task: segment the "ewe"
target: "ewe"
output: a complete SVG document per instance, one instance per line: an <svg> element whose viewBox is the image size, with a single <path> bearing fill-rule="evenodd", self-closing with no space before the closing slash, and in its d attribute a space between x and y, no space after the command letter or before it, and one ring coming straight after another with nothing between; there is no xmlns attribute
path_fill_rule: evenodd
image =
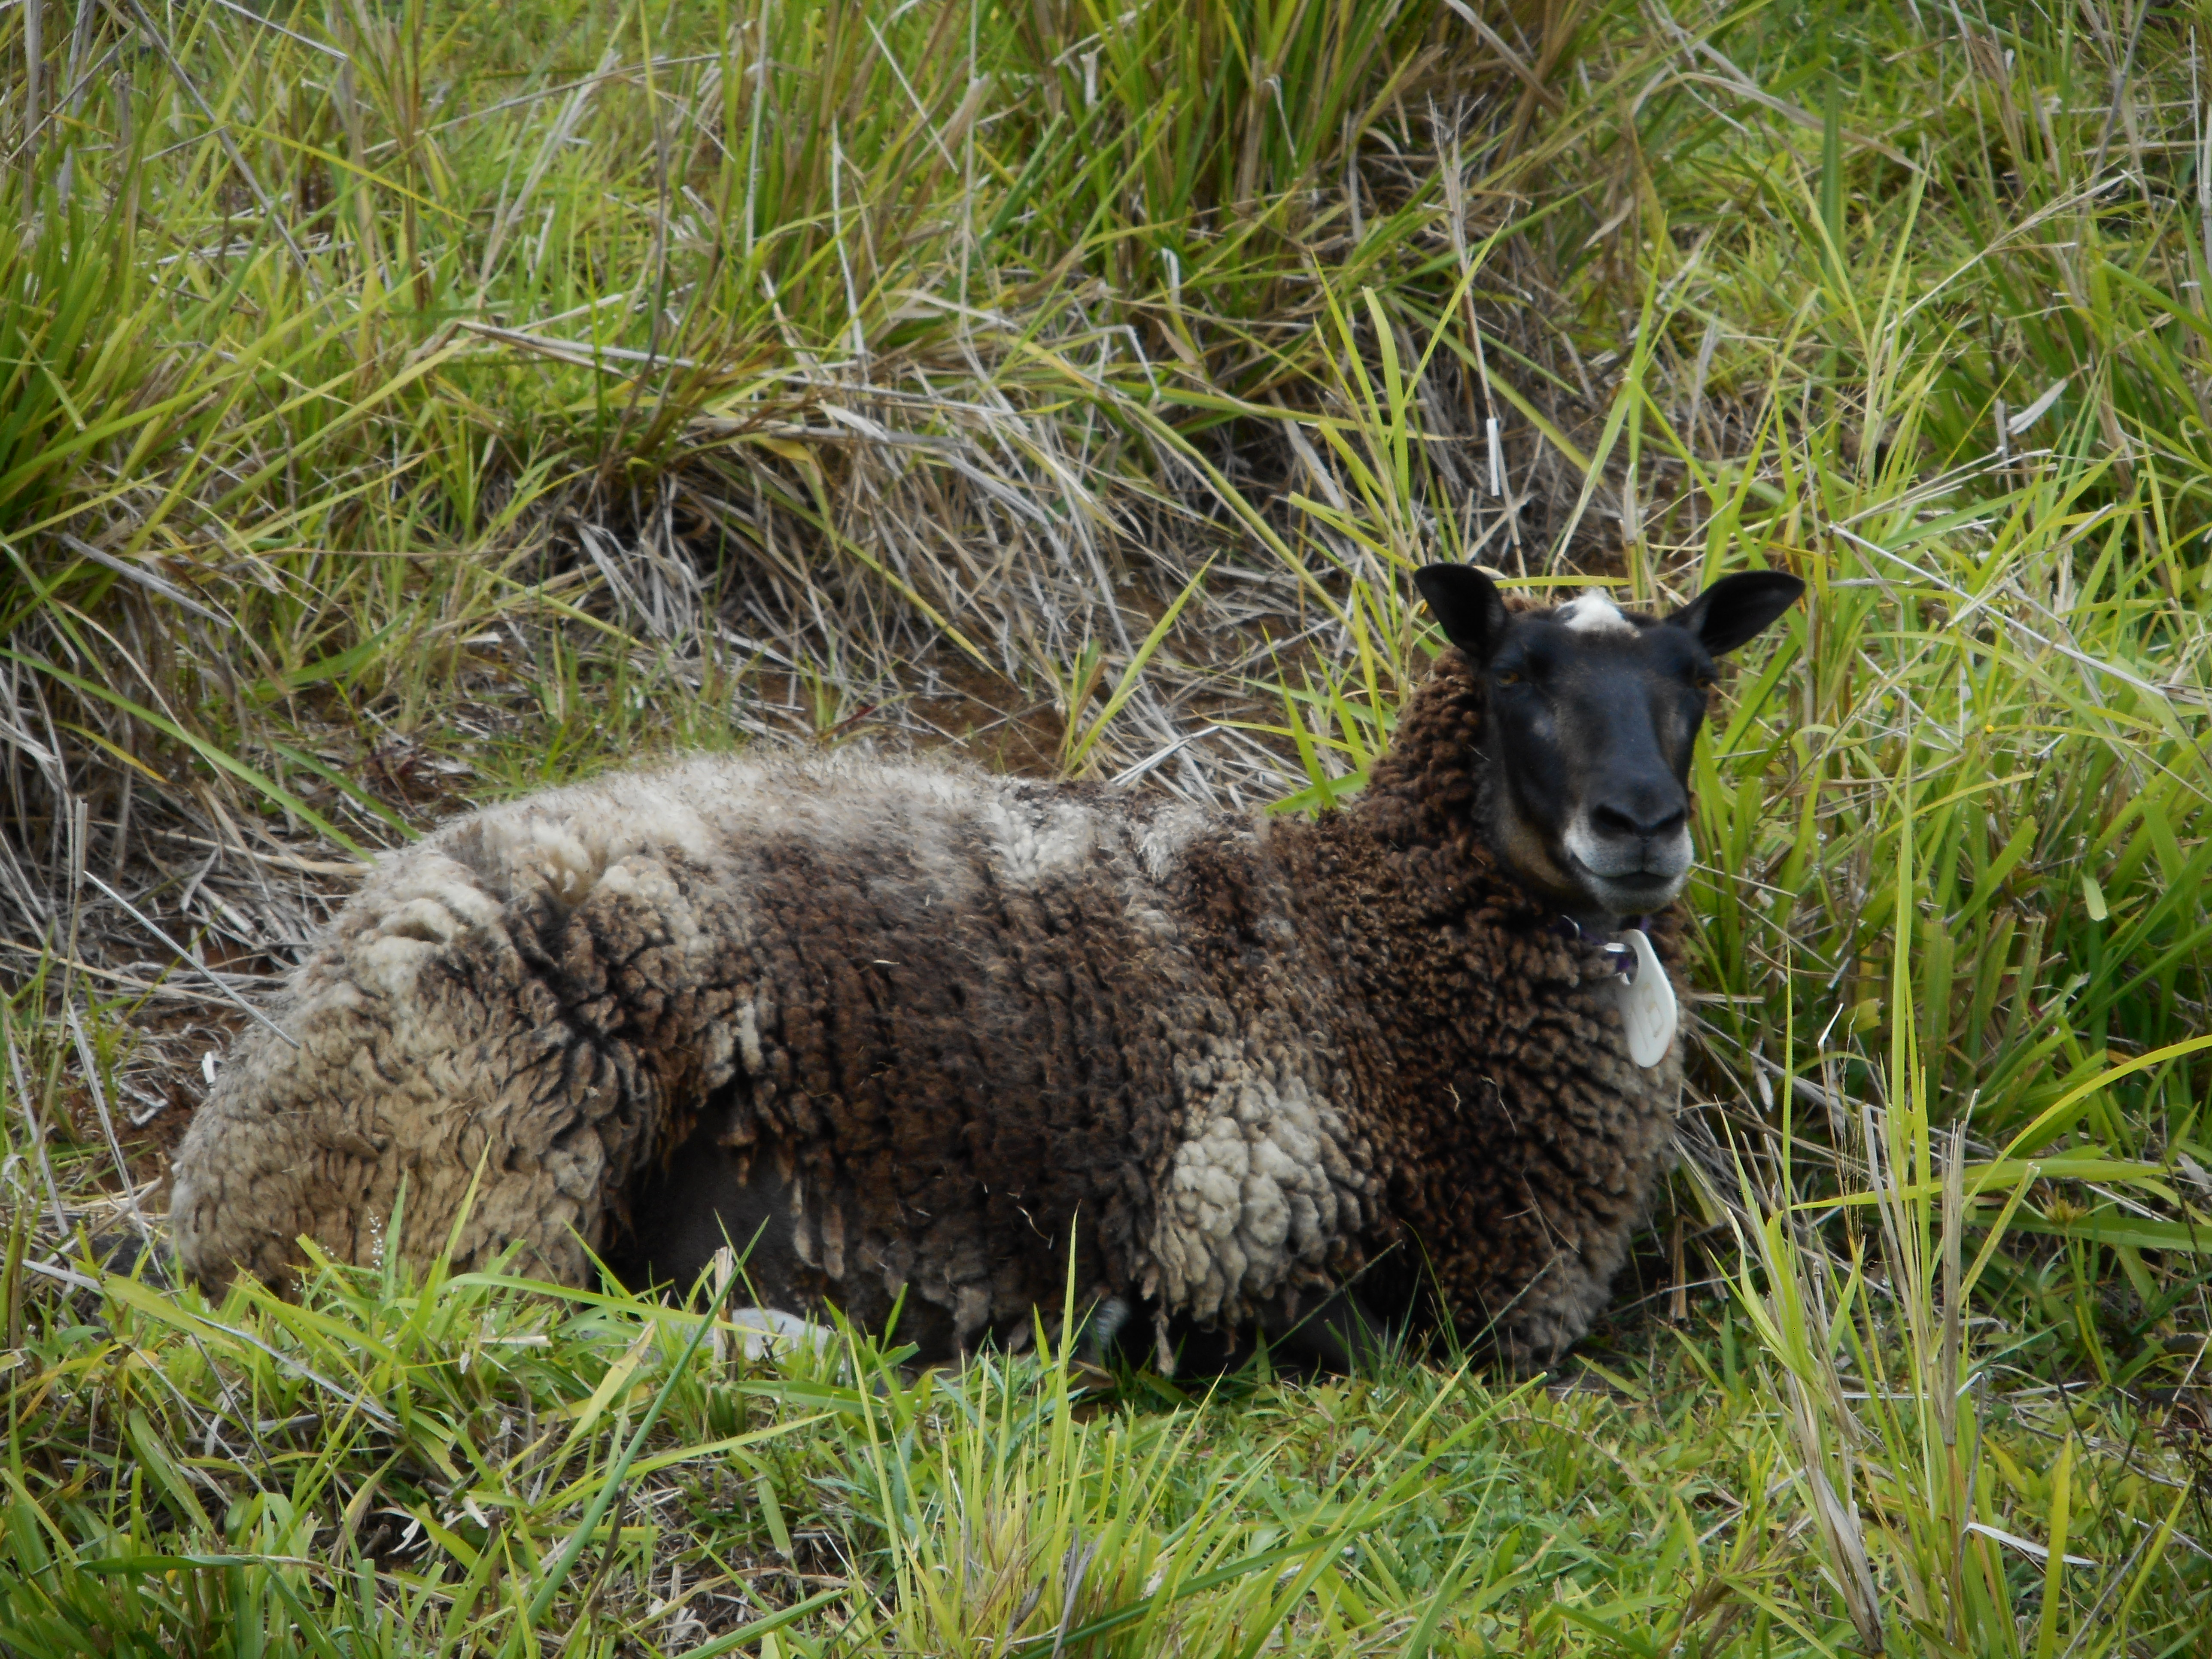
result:
<svg viewBox="0 0 2212 1659"><path fill-rule="evenodd" d="M525 1269L580 1285L599 1254L623 1277L690 1283L726 1239L747 1247L750 1284L766 1306L805 1314L828 1304L878 1329L903 1295L897 1330L931 1358L1027 1335L1035 1309L1058 1310L1069 1274L1106 1325L1136 1312L1159 1338L1258 1328L1336 1364L1364 1321L1451 1325L1523 1362L1548 1358L1588 1328L1668 1159L1680 1074L1664 918L1691 865L1685 780L1717 656L1750 641L1801 594L1792 576L1728 576L1664 619L1626 615L1595 593L1549 611L1512 611L1472 567L1429 566L1417 579L1449 638L1362 796L1313 822L1256 818L923 763L823 757L707 758L561 789L475 813L383 860L291 982L277 1018L292 1042L247 1032L177 1155L172 1214L183 1267L213 1286L240 1269L285 1284L306 1235L342 1262L432 1255L457 1231L456 1266L476 1269L519 1242ZM404 1187L402 1236L382 1237Z"/></svg>

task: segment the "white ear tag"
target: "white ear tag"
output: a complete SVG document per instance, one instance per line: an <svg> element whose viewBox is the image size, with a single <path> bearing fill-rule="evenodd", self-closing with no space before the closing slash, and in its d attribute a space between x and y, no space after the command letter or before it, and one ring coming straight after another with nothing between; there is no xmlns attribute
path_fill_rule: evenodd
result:
<svg viewBox="0 0 2212 1659"><path fill-rule="evenodd" d="M1673 1042L1678 1022L1677 1003L1669 980L1646 934L1641 929L1627 929L1623 937L1632 951L1636 966L1635 977L1622 985L1622 1012L1631 1058L1641 1067L1655 1067L1664 1059Z"/></svg>

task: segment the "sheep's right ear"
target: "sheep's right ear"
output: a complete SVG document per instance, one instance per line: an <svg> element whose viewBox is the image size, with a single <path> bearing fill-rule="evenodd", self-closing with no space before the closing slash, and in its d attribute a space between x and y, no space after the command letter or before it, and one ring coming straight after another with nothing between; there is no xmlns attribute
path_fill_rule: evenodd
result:
<svg viewBox="0 0 2212 1659"><path fill-rule="evenodd" d="M1414 579L1418 588L1436 615L1449 641L1475 662L1486 661L1504 635L1510 617L1494 582L1477 568L1465 564L1434 563L1416 571Z"/></svg>

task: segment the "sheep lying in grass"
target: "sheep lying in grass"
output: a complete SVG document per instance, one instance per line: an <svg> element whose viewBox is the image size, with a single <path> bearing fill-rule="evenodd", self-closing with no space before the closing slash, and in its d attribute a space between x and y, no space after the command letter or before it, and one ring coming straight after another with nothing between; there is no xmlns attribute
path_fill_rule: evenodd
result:
<svg viewBox="0 0 2212 1659"><path fill-rule="evenodd" d="M278 1018L291 1042L250 1031L192 1124L175 1162L173 1224L185 1269L215 1285L239 1269L284 1283L307 1237L341 1261L429 1256L455 1233L457 1265L476 1268L520 1240L525 1267L574 1285L592 1280L595 1253L626 1275L689 1282L726 1238L744 1248L759 1300L798 1313L829 1304L879 1329L903 1298L897 1333L933 1357L1026 1335L1036 1308L1058 1309L1070 1273L1086 1304L1147 1311L1156 1330L1284 1330L1324 1307L1323 1358L1335 1357L1347 1285L1367 1316L1451 1325L1525 1360L1551 1356L1587 1328L1667 1161L1680 1067L1668 1024L1638 1065L1622 1024L1636 999L1611 936L1674 898L1690 866L1685 779L1716 656L1750 640L1795 601L1802 583L1765 572L1727 577L1666 619L1626 616L1601 597L1516 613L1473 568L1431 566L1418 579L1450 639L1357 801L1311 822L1224 815L1110 791L847 757L708 758L556 790L476 813L384 860L292 981ZM1673 1006L1659 963L1642 951L1645 1001ZM381 1237L404 1184L403 1237ZM1644 922L1663 957L1672 929Z"/></svg>

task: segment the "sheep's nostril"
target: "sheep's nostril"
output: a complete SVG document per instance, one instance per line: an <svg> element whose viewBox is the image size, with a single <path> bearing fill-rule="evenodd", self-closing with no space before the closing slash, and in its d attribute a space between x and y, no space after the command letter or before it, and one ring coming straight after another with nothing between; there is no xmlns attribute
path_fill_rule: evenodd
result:
<svg viewBox="0 0 2212 1659"><path fill-rule="evenodd" d="M1607 803L1592 807L1589 816L1593 829L1601 836L1613 838L1651 840L1670 836L1686 824L1686 810L1682 805L1675 803L1647 805L1638 803Z"/></svg>

